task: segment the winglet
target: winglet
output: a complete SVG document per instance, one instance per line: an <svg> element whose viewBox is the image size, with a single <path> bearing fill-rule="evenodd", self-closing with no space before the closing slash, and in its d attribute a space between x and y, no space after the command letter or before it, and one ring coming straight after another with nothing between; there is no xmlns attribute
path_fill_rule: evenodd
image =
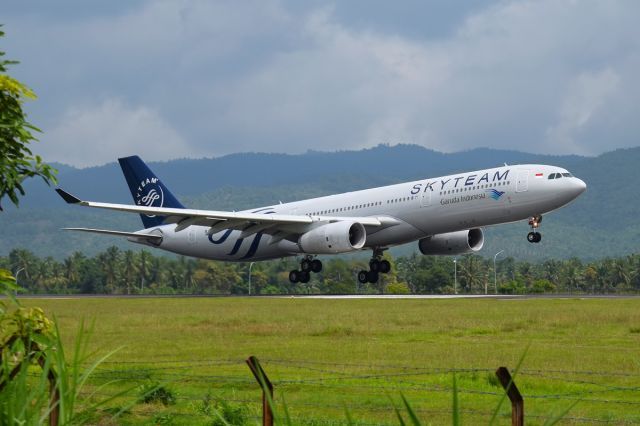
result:
<svg viewBox="0 0 640 426"><path fill-rule="evenodd" d="M64 199L64 201L70 204L76 204L81 203L81 200L69 193L60 188L55 188L56 192Z"/></svg>

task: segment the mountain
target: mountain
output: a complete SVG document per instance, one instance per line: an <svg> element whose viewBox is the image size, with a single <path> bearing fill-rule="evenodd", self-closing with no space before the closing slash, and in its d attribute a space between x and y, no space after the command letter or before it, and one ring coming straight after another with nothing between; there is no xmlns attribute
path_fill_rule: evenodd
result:
<svg viewBox="0 0 640 426"><path fill-rule="evenodd" d="M480 149L450 154L437 152L413 145L381 146L360 151L310 152L299 155L252 153L236 154L210 159L183 159L149 164L183 202L190 207L224 210L234 210L423 178L508 164L529 163L551 164L565 167L587 182L589 190L570 206L545 216L542 226L543 244L532 245L524 239L528 229L526 222L487 228L484 255L491 256L504 249L504 255L531 260L540 260L552 257L590 259L624 254L637 251L640 228L634 218L640 204L634 199L637 164L640 160L640 148L613 151L597 157L553 156L500 150ZM0 255L7 255L14 247L26 248L42 256L65 257L77 249L91 255L111 245L131 247L130 243L118 239L59 231L64 226L96 227L123 230L135 230L141 227L138 217L130 214L98 211L67 206L50 187L35 179L26 184L27 196L21 202L20 210L8 207L0 217L3 234L0 243ZM67 166L59 167L59 185L82 198L110 202L131 203L131 196L116 162L104 166L80 169ZM399 249L402 254L415 250L414 244Z"/></svg>

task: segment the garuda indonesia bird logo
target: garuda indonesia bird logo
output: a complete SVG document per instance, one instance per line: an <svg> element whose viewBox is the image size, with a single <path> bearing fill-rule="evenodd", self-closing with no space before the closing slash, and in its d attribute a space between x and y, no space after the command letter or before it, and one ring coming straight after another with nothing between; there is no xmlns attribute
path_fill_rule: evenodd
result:
<svg viewBox="0 0 640 426"><path fill-rule="evenodd" d="M502 195L506 194L504 193L506 192L495 190L497 189L487 189L486 191L492 199L496 200L496 201L500 199Z"/></svg>

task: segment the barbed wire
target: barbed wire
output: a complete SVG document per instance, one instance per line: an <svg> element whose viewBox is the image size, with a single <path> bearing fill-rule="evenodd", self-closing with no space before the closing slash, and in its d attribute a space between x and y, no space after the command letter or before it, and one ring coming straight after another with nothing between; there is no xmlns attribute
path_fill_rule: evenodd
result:
<svg viewBox="0 0 640 426"><path fill-rule="evenodd" d="M429 367L418 367L394 364L368 364L288 359L261 358L261 364L271 364L282 365L289 368L306 368L312 371L316 368L318 372L342 373L333 370L321 369L309 366L327 366L376 370L385 369L394 369L421 372L425 374L470 373L486 372L493 373L496 369L488 368ZM101 363L107 365L148 364L186 364L190 366L205 365L217 366L222 365L244 365L246 360L238 358L216 359L200 359L160 360L156 359L152 361L138 360L108 360ZM613 377L640 377L640 372L635 373L616 371L570 370L555 369L551 370L529 369L521 369L517 373L521 375L537 375L556 374ZM160 369L165 367L150 367L147 369L156 368Z"/></svg>
<svg viewBox="0 0 640 426"><path fill-rule="evenodd" d="M290 359L263 358L262 365L273 374L271 381L279 390L275 400L278 405L283 403L282 395L302 387L330 389L334 397L319 403L298 399L291 407L303 411L347 409L362 415L377 413L395 413L390 395L402 392L411 397L415 393L454 393L453 386L442 382L445 375L467 376L454 391L461 395L474 395L498 400L505 392L496 381L492 380L495 368L420 367L395 364L372 364ZM99 388L110 380L159 383L170 386L191 383L190 392L173 391L175 400L193 404L199 401L222 399L227 402L247 405L258 411L259 401L234 397L236 391L245 392L250 388L259 391L259 387L249 373L244 359L235 358L217 359L196 359L124 360L112 360L102 363L91 376L88 384ZM560 382L552 386L557 392L543 394L522 392L525 399L574 402L581 404L633 407L622 411L640 410L640 386L634 383L640 374L633 371L617 371L521 369L517 371L512 370L516 382L519 377L532 377L536 383ZM332 402L353 392L389 399L389 404L351 402L347 404ZM421 415L452 413L450 410L425 407L428 401L421 400L412 408ZM564 421L598 424L611 422L611 418L573 417L563 416ZM462 409L459 413L475 416L491 416L494 412L474 409ZM616 419L616 424L640 424L640 419ZM117 393L110 394L103 389L103 393L92 393L91 397L114 397ZM331 420L315 419L314 424L342 424ZM545 419L550 417L529 411L526 417ZM209 386L204 394L194 394L192 390L202 389L204 384ZM364 426L385 423L355 422ZM499 416L508 416L501 412Z"/></svg>

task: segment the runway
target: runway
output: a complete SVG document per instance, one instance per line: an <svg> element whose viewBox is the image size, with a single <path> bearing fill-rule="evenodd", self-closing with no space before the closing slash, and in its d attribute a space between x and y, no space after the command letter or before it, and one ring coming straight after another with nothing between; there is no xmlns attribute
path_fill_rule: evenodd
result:
<svg viewBox="0 0 640 426"><path fill-rule="evenodd" d="M72 299L138 299L161 298L165 299L174 298L241 298L268 299L279 298L304 299L362 300L371 299L404 300L418 299L435 300L462 299L485 299L508 300L553 299L640 299L640 295L596 295L574 294L540 294L518 295L496 295L460 294L456 295L450 294L443 295L423 294L396 295L392 294L359 294L337 295L311 295L293 294L271 295L159 295L110 295L77 294L73 295L19 295L17 299L53 299L57 300Z"/></svg>

